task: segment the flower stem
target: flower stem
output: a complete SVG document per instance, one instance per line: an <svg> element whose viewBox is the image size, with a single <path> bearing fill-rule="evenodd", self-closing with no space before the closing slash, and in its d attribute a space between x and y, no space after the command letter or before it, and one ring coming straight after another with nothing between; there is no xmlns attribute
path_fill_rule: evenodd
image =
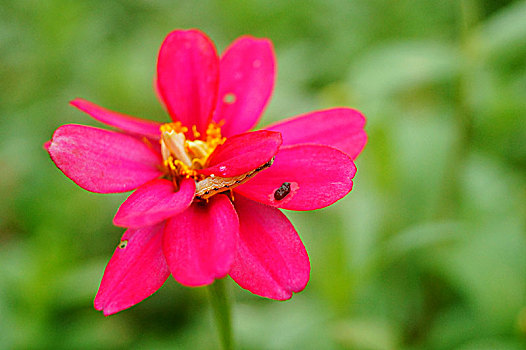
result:
<svg viewBox="0 0 526 350"><path fill-rule="evenodd" d="M226 282L226 278L216 280L208 289L212 306L219 333L220 341L224 350L232 350L234 349L232 333L230 302Z"/></svg>
<svg viewBox="0 0 526 350"><path fill-rule="evenodd" d="M436 220L455 218L459 210L458 205L461 201L460 197L462 192L461 177L457 175L463 172L466 166L466 162L471 152L474 134L474 108L472 100L473 90L477 83L476 77L481 64L480 52L478 39L479 35L477 26L479 19L480 8L479 0L458 0L457 5L457 45L460 53L459 57L461 62L460 72L454 86L454 102L456 126L459 132L455 148L455 152L450 159L450 164L454 164L456 172L446 172L443 182L440 201L441 206L436 213Z"/></svg>

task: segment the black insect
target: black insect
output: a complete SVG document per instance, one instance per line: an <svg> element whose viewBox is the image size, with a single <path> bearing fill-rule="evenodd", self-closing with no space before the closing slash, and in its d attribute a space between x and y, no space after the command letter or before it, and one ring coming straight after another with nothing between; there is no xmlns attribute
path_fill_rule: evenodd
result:
<svg viewBox="0 0 526 350"><path fill-rule="evenodd" d="M289 194L291 189L290 184L291 183L285 182L274 192L274 196L275 200L279 201L282 200Z"/></svg>

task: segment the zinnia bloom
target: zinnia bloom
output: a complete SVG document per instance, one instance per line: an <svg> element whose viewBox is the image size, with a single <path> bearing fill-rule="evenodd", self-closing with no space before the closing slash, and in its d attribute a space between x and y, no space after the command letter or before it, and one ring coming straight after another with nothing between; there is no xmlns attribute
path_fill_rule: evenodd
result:
<svg viewBox="0 0 526 350"><path fill-rule="evenodd" d="M71 104L101 122L119 130L114 131L72 124L59 127L46 147L54 163L69 178L86 190L99 193L115 193L135 190L120 207L114 218L115 225L127 228L106 268L94 304L108 316L138 303L158 290L171 274L179 283L188 286L203 286L228 275L243 288L263 297L284 300L304 289L309 279L310 267L307 253L294 227L279 209L310 210L325 207L342 198L351 190L356 169L353 160L365 146L364 117L357 111L346 107L313 112L271 125L262 130L248 132L258 121L271 95L275 78L275 59L271 41L247 36L236 39L220 58L209 38L197 30L176 30L167 36L159 52L156 83L157 93L173 121L164 124L132 117L105 109L82 99L74 99Z"/></svg>

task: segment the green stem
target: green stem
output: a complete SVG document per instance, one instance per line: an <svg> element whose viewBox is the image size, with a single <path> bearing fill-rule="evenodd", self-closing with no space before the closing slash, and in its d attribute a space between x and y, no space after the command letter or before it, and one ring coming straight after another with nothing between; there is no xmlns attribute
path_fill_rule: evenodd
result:
<svg viewBox="0 0 526 350"><path fill-rule="evenodd" d="M209 291L211 303L213 310L219 333L220 341L224 350L232 350L234 349L232 333L230 302L226 282L226 278L216 280L213 284L208 287Z"/></svg>
<svg viewBox="0 0 526 350"><path fill-rule="evenodd" d="M477 27L480 11L479 0L460 0L456 3L457 9L458 34L457 43L460 52L461 66L459 75L454 88L454 96L455 118L459 132L458 139L455 146L456 150L449 163L454 165L456 172L447 172L444 178L440 202L441 206L434 215L436 220L455 218L458 212L458 205L462 191L459 174L463 171L470 152L474 134L474 113L473 106L470 100L471 92L474 87L480 63Z"/></svg>
<svg viewBox="0 0 526 350"><path fill-rule="evenodd" d="M476 74L479 62L476 29L475 27L478 21L479 13L479 8L477 0L460 0L459 29L459 45L462 58L462 68L459 79L458 85L457 98L458 120L462 135L463 143L461 145L465 151L470 144L473 132L473 110L469 100L470 96L470 91L473 87L473 81Z"/></svg>

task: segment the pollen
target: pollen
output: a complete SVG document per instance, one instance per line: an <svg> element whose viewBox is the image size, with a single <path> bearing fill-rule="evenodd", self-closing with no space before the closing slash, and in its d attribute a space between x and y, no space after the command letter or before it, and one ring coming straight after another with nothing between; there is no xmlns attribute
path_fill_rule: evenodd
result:
<svg viewBox="0 0 526 350"><path fill-rule="evenodd" d="M203 180L206 176L198 174L197 170L207 167L209 157L217 147L226 141L226 138L221 135L221 129L222 123L211 122L202 136L195 125L191 127L191 133L187 127L178 122L164 124L160 126L161 136L160 142L164 168L167 177L177 186L181 179L186 178L192 178L197 181ZM187 136L193 136L193 139L188 139Z"/></svg>
<svg viewBox="0 0 526 350"><path fill-rule="evenodd" d="M160 130L162 134L173 131L177 133L186 133L188 130L188 128L182 125L182 123L178 121L179 122L167 123L163 124L160 126Z"/></svg>

